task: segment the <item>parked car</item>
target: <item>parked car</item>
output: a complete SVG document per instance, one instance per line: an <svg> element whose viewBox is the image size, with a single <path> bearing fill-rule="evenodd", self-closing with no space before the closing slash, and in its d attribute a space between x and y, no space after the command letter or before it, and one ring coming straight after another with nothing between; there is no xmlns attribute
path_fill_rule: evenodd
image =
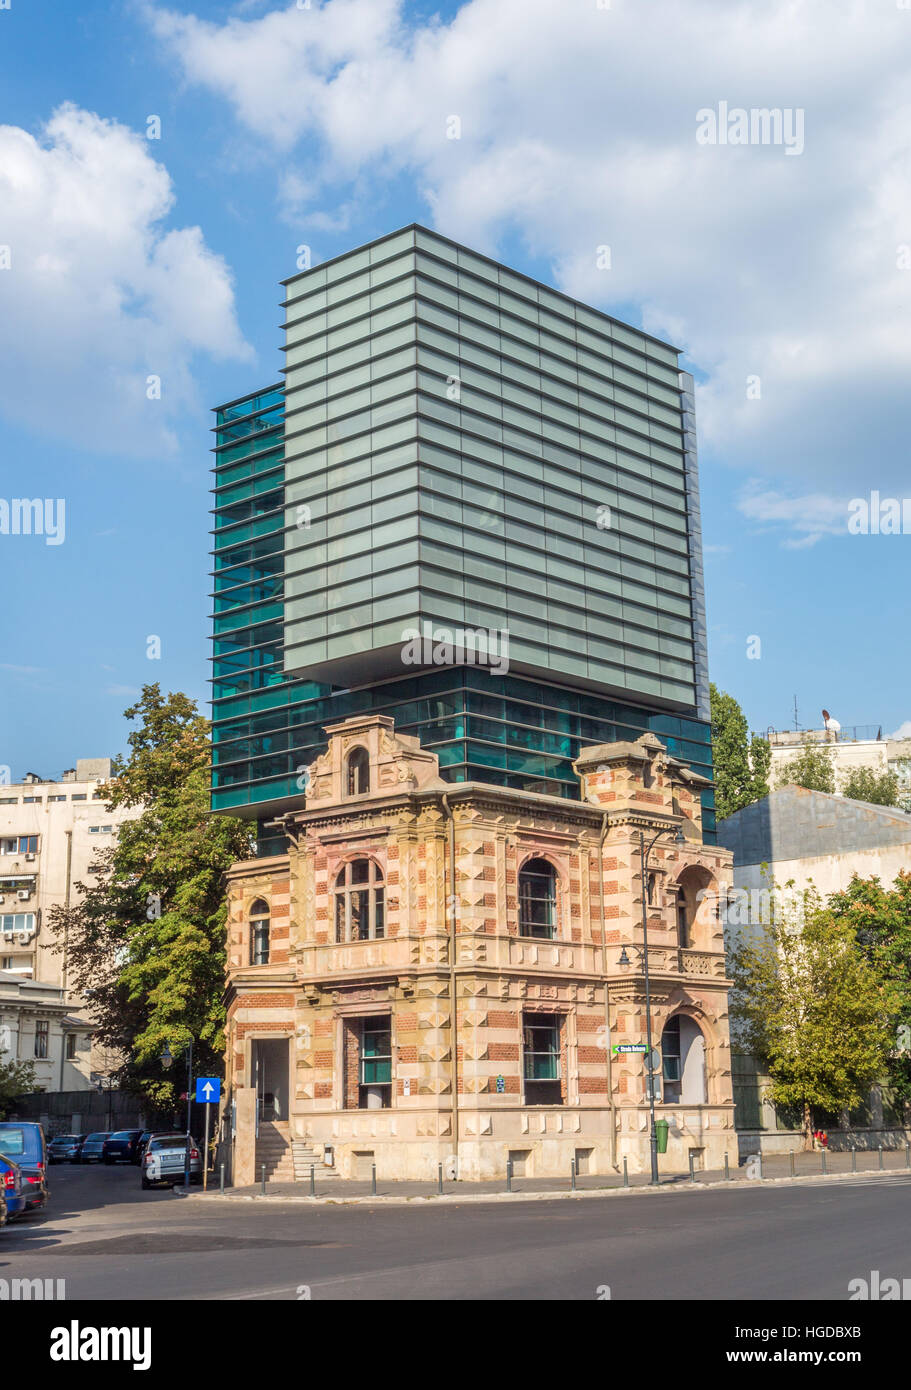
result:
<svg viewBox="0 0 911 1390"><path fill-rule="evenodd" d="M122 1160L133 1161L133 1156L143 1131L139 1129L115 1131L104 1141L102 1152L103 1161L107 1166Z"/></svg>
<svg viewBox="0 0 911 1390"><path fill-rule="evenodd" d="M3 1194L8 1219L23 1213L26 1209L26 1201L23 1189L25 1185L19 1165L10 1159L0 1156L0 1190Z"/></svg>
<svg viewBox="0 0 911 1390"><path fill-rule="evenodd" d="M77 1136L77 1141L75 1145L69 1161L73 1164L78 1164L81 1160L81 1152L88 1136L86 1135Z"/></svg>
<svg viewBox="0 0 911 1390"><path fill-rule="evenodd" d="M102 1160L104 1142L109 1138L111 1132L95 1132L87 1135L82 1144L78 1156L71 1161L78 1163L88 1163Z"/></svg>
<svg viewBox="0 0 911 1390"><path fill-rule="evenodd" d="M153 1133L148 1142L141 1165L141 1189L146 1190L154 1186L163 1185L174 1186L183 1182L186 1157L186 1135L177 1133ZM202 1183L202 1163L199 1145L195 1139L190 1140L190 1183Z"/></svg>
<svg viewBox="0 0 911 1390"><path fill-rule="evenodd" d="M46 1143L42 1126L36 1122L19 1121L15 1122L0 1122L0 1155L15 1162L21 1168L26 1206L26 1210L43 1208L48 1200Z"/></svg>
<svg viewBox="0 0 911 1390"><path fill-rule="evenodd" d="M137 1165L141 1163L148 1141L152 1137L153 1131L144 1131L139 1140L134 1151L132 1162Z"/></svg>
<svg viewBox="0 0 911 1390"><path fill-rule="evenodd" d="M47 1154L49 1165L58 1162L71 1161L80 1148L85 1136L71 1135L56 1135L48 1144Z"/></svg>

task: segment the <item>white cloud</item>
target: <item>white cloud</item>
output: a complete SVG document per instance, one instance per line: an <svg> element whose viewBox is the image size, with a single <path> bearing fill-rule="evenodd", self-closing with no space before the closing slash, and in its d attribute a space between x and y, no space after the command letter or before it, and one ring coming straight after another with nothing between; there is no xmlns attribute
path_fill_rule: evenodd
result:
<svg viewBox="0 0 911 1390"><path fill-rule="evenodd" d="M197 404L192 373L193 355L203 353L222 358L250 357L236 321L231 273L223 260L209 249L198 226L167 231L163 223L175 204L169 174L151 155L148 141L120 125L68 104L58 108L38 138L16 126L0 126L0 240L10 248L10 268L0 272L0 306L4 327L0 340L0 409L10 418L65 439L74 446L152 456L173 447L173 426L182 411ZM161 377L161 399L147 399L147 377Z"/></svg>
<svg viewBox="0 0 911 1390"><path fill-rule="evenodd" d="M738 510L749 520L771 530L784 530L785 534L782 544L785 548L805 548L813 545L825 536L848 535L849 499L814 493L794 496L765 487L755 479L741 494L737 502Z"/></svg>
<svg viewBox="0 0 911 1390"><path fill-rule="evenodd" d="M911 739L911 720L904 720L895 731L887 735L887 738L891 740L898 740Z"/></svg>
<svg viewBox="0 0 911 1390"><path fill-rule="evenodd" d="M189 79L224 97L279 165L284 211L319 230L354 225L351 189L365 209L384 196L391 181L407 175L440 231L492 252L508 236L518 236L567 291L625 316L640 311L645 328L684 347L708 378L699 395L703 438L733 466L856 492L860 482L894 491L903 469L909 420L904 398L911 353L903 296L911 295L911 270L898 270L899 246L911 242L911 183L901 174L911 155L911 73L906 60L911 11L854 3L841 7L836 23L829 0L746 0L720 7L715 0L615 1L609 10L585 0L469 0L450 21L408 25L406 6L393 0L314 0L312 9L277 8L260 17L212 22L164 8L147 7L152 28ZM724 100L732 106L804 109L805 152L789 158L781 147L698 146L696 112ZM596 247L611 246L612 270L596 269ZM445 138L450 115L461 119L461 139ZM760 377L760 399L747 399L747 377Z"/></svg>

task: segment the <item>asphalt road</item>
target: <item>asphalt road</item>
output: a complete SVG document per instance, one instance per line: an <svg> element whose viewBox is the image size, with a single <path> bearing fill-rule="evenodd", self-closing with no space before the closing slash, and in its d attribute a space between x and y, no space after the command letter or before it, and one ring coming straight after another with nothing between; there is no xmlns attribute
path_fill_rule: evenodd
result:
<svg viewBox="0 0 911 1390"><path fill-rule="evenodd" d="M112 1169L60 1165L52 1168L50 1207L0 1231L0 1279L65 1279L66 1299L217 1300L580 1300L613 1299L848 1300L849 1281L878 1270L882 1277L911 1278L911 1175L903 1173L822 1184L681 1191L674 1194L453 1205L314 1207L299 1204L187 1200L169 1191L140 1192L138 1169L125 1165Z"/></svg>

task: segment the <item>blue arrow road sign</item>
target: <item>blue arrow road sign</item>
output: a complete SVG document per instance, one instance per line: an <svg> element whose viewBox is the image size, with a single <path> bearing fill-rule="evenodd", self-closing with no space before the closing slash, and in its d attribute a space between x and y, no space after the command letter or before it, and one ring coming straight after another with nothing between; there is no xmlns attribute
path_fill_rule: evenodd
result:
<svg viewBox="0 0 911 1390"><path fill-rule="evenodd" d="M209 1077L197 1077L195 1099L198 1104L219 1102L221 1093L221 1079Z"/></svg>

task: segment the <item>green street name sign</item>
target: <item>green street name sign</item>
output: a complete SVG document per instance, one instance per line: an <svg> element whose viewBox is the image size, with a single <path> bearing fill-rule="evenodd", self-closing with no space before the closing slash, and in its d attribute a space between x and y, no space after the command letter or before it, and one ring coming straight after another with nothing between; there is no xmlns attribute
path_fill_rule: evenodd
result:
<svg viewBox="0 0 911 1390"><path fill-rule="evenodd" d="M614 1054L644 1054L648 1052L648 1044L614 1044L612 1050Z"/></svg>

